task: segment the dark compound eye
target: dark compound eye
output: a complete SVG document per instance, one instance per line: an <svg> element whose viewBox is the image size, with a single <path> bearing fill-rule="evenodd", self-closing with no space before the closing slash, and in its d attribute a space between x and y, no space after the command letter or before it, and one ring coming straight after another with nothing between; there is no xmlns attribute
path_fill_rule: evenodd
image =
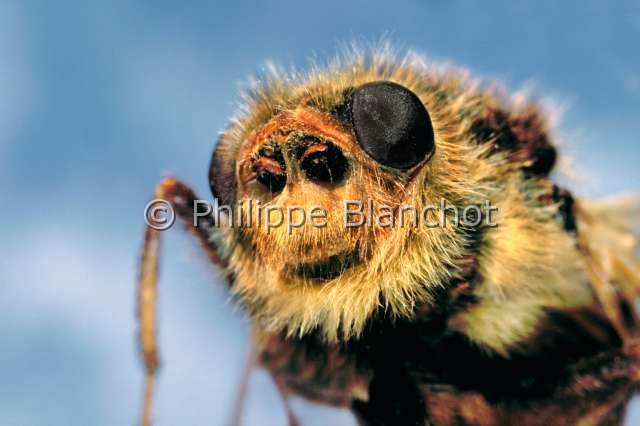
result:
<svg viewBox="0 0 640 426"><path fill-rule="evenodd" d="M233 205L235 198L236 185L235 170L236 164L234 155L231 155L224 147L224 140L217 145L212 156L209 172L209 182L212 193L217 200L223 205ZM221 143L223 148L221 149Z"/></svg>
<svg viewBox="0 0 640 426"><path fill-rule="evenodd" d="M432 155L435 147L433 130L429 114L420 99L410 90L396 83L382 81L364 84L356 89L353 94L352 107L352 120L357 139L364 151L380 164L399 169L409 169Z"/></svg>

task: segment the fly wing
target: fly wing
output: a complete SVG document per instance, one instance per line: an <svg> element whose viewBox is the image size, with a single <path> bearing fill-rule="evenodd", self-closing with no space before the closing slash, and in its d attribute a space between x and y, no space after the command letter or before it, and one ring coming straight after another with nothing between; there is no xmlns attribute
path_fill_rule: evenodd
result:
<svg viewBox="0 0 640 426"><path fill-rule="evenodd" d="M598 201L579 200L576 204L579 240L591 277L592 284L606 314L624 338L637 335L640 330L640 319L638 315L638 306L640 306L640 193Z"/></svg>

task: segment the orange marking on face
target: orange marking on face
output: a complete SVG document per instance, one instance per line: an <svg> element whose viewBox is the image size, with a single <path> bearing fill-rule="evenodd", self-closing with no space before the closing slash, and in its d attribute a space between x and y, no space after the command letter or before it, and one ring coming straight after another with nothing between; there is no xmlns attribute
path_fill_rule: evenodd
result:
<svg viewBox="0 0 640 426"><path fill-rule="evenodd" d="M270 158L263 157L257 159L254 164L253 167L254 170L259 170L268 172L277 175L286 173L282 167L279 162L275 160Z"/></svg>
<svg viewBox="0 0 640 426"><path fill-rule="evenodd" d="M323 143L319 143L311 146L307 149L302 157L303 159L312 154L318 152L323 152L327 150L328 146L327 145Z"/></svg>
<svg viewBox="0 0 640 426"><path fill-rule="evenodd" d="M330 115L308 107L299 107L292 111L284 112L276 116L248 137L247 142L241 150L240 156L245 158L259 149L259 147L268 141L273 140L279 143L284 143L288 134L293 132L306 133L324 139L330 140L338 146L344 149L348 149L354 147L355 141L350 130Z"/></svg>

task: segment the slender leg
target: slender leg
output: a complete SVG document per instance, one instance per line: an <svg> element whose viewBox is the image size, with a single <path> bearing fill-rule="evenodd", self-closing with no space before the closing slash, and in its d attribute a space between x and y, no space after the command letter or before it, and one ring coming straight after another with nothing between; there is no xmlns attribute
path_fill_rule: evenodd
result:
<svg viewBox="0 0 640 426"><path fill-rule="evenodd" d="M282 380L274 375L272 375L278 391L282 398L288 422L288 426L301 426L296 416L291 407L289 398L290 392L287 388L285 384Z"/></svg>
<svg viewBox="0 0 640 426"><path fill-rule="evenodd" d="M249 382L252 370L256 366L257 358L257 349L253 338L250 338L249 346L250 345L246 363L243 369L234 403L231 419L230 426L240 426L248 389Z"/></svg>
<svg viewBox="0 0 640 426"><path fill-rule="evenodd" d="M139 338L146 376L141 426L150 426L155 375L159 362L156 334L156 311L158 260L160 249L160 231L147 225L145 232L138 287L138 306ZM195 194L190 188L173 178L166 178L157 187L154 194L155 198L162 199L170 203L175 213L185 224L191 233L196 236L212 262L225 267L219 255L215 246L210 240L211 233L215 231L216 225L212 216L201 217L197 227L193 227L194 202L197 198Z"/></svg>
<svg viewBox="0 0 640 426"><path fill-rule="evenodd" d="M155 331L155 303L157 290L156 286L157 278L157 258L159 250L159 231L146 227L139 282L138 318L139 324L139 337L146 375L142 419L142 426L151 426L151 410L153 395L155 373L158 365L158 358Z"/></svg>
<svg viewBox="0 0 640 426"><path fill-rule="evenodd" d="M226 266L224 262L220 257L217 247L210 240L211 234L215 232L218 228L213 215L199 216L197 226L195 226L193 221L195 210L194 206L196 200L200 200L191 188L173 178L165 178L157 187L155 193L155 198L162 199L169 202L173 208L177 217L181 219L189 232L195 236L213 263L222 267ZM204 212L204 207L199 205L199 213Z"/></svg>

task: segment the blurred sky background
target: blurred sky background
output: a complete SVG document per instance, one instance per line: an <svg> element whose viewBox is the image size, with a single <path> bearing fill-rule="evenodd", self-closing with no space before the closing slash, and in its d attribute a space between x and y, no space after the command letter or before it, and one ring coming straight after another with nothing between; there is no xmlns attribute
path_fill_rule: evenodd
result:
<svg viewBox="0 0 640 426"><path fill-rule="evenodd" d="M134 425L138 415L142 378L135 342L135 278L143 228L143 209L160 177L171 172L192 185L202 197L210 198L206 172L217 135L235 110L238 83L259 71L267 59L304 68L309 56L330 57L340 43L355 39L375 41L386 35L399 46L467 67L477 75L498 79L514 90L526 86L566 110L555 134L561 137L580 177L569 185L579 194L598 197L640 187L640 3L636 1L516 2L426 1L390 2L378 6L371 1L150 2L0 1L0 250L0 425ZM226 425L234 393L245 357L247 322L231 305L213 267L209 266L190 237L176 227L165 236L160 285L162 367L156 403L156 425ZM258 372L251 380L245 425L285 425L284 411L267 375ZM349 413L320 408L295 400L303 425L353 425Z"/></svg>

